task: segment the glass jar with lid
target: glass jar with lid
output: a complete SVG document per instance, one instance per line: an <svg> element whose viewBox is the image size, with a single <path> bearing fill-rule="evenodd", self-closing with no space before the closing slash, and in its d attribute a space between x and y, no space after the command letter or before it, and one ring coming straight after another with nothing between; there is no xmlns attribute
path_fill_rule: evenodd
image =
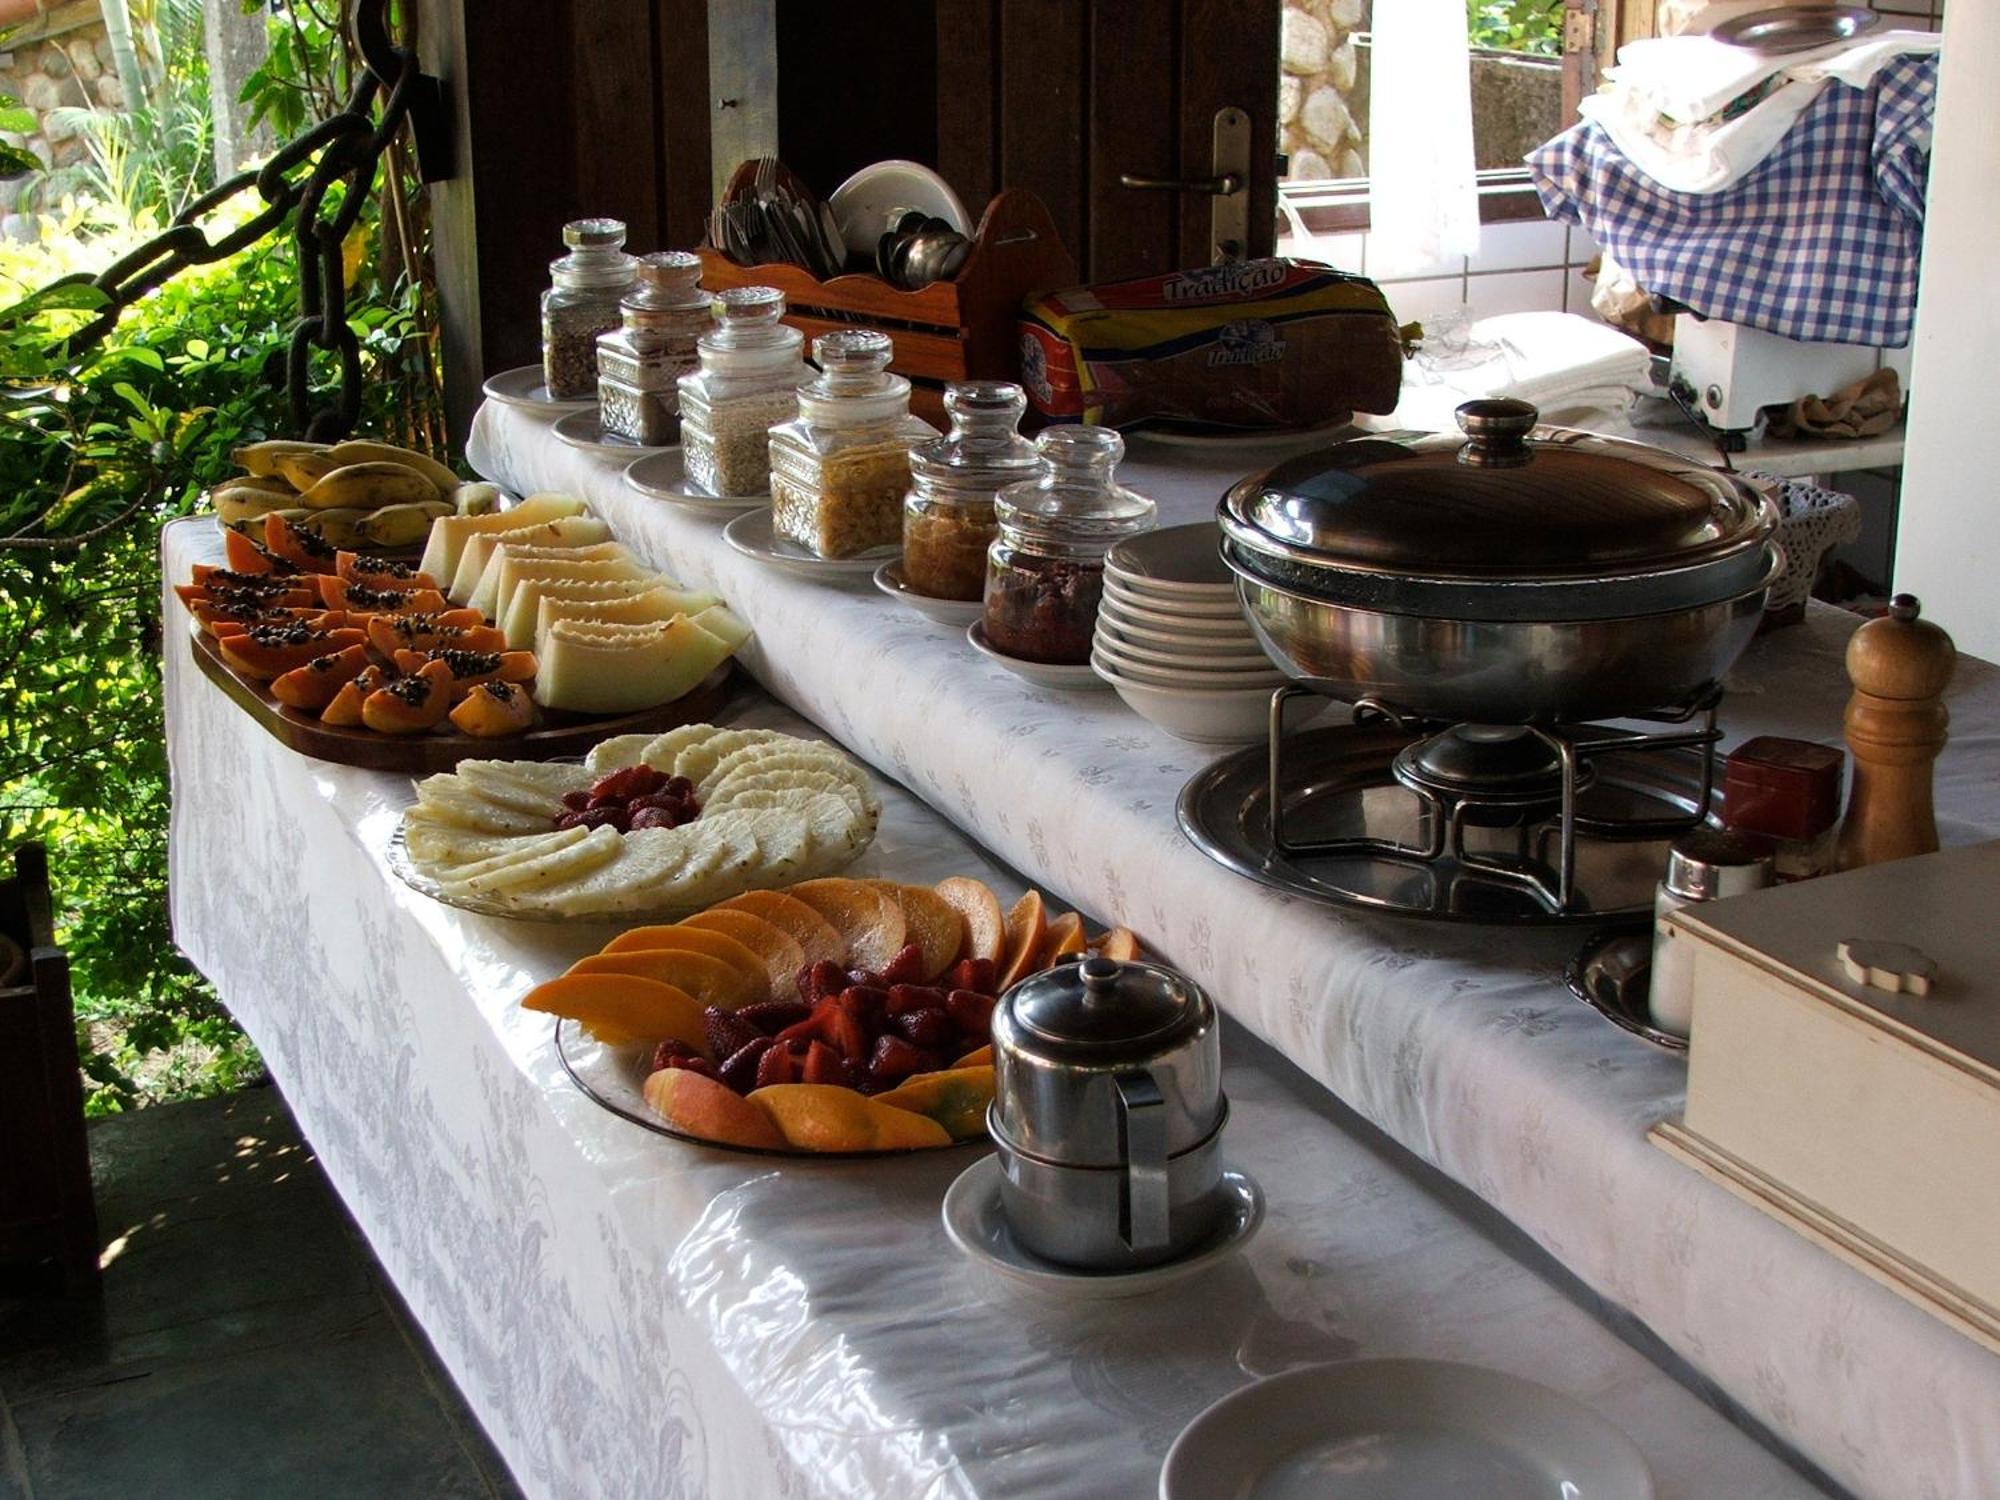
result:
<svg viewBox="0 0 2000 1500"><path fill-rule="evenodd" d="M679 377L698 366L696 341L714 322L711 298L699 289L700 259L687 251L655 252L638 258L636 282L620 301L622 325L597 339L598 394L601 424L605 432L647 446L669 445L679 441Z"/></svg>
<svg viewBox="0 0 2000 1500"><path fill-rule="evenodd" d="M1007 486L994 501L999 533L989 547L985 585L983 627L989 645L1004 654L1043 663L1081 665L1090 659L1099 603L1103 594L1104 554L1115 543L1151 529L1157 523L1155 502L1116 484L1113 470L1125 451L1122 439L1112 428L1064 425L1043 432L1036 445L1044 467L1040 478Z"/></svg>
<svg viewBox="0 0 2000 1500"><path fill-rule="evenodd" d="M636 259L622 250L627 226L619 220L594 218L566 223L562 235L570 253L551 262L552 286L542 293L541 306L544 381L551 399L572 400L593 396L596 385L596 341L599 335L620 326L620 300L634 282Z"/></svg>
<svg viewBox="0 0 2000 1500"><path fill-rule="evenodd" d="M909 411L910 383L887 370L894 348L886 333L849 329L815 338L812 354L822 373L799 389L799 417L772 430L769 441L774 531L825 558L845 558L900 541L902 501L911 479L910 449L938 437L935 428Z"/></svg>
<svg viewBox="0 0 2000 1500"><path fill-rule="evenodd" d="M948 435L913 449L910 458L912 486L904 501L902 538L904 583L912 590L936 598L976 602L983 598L988 549L998 530L993 507L997 492L1007 484L1034 477L1041 463L1036 447L1017 430L1027 407L1023 388L1010 382L970 382L948 385L943 402L952 424Z"/></svg>
<svg viewBox="0 0 2000 1500"><path fill-rule="evenodd" d="M781 321L787 306L781 290L755 286L727 289L715 299L716 325L697 339L698 368L678 378L682 441L689 482L715 496L743 498L761 495L769 488L769 433L772 428L797 416L799 386L813 374L802 358L803 334Z"/></svg>

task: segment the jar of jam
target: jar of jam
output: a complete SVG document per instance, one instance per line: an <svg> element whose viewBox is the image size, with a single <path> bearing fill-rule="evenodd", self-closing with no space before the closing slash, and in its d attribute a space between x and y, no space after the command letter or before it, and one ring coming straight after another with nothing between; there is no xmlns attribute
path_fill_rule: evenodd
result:
<svg viewBox="0 0 2000 1500"><path fill-rule="evenodd" d="M1155 502L1115 484L1113 471L1125 448L1121 437L1109 427L1065 426L1044 431L1036 445L1044 467L1040 478L1006 486L994 501L999 533L989 547L984 594L984 631L989 645L1004 654L1044 663L1078 665L1089 663L1103 582L1105 552L1114 544L1156 525Z"/></svg>
<svg viewBox="0 0 2000 1500"><path fill-rule="evenodd" d="M894 349L887 333L849 328L815 338L812 354L822 373L799 389L799 416L771 430L769 444L774 532L824 558L848 558L898 541L902 498L910 482L910 449L937 436L934 428L910 412L910 381L887 370Z"/></svg>
<svg viewBox="0 0 2000 1500"><path fill-rule="evenodd" d="M688 480L712 496L742 498L765 494L770 484L769 434L771 429L798 415L798 387L814 373L802 358L803 334L781 321L786 308L783 292L770 286L725 289L716 299L717 326L697 340L699 368L678 378L685 466Z"/></svg>
<svg viewBox="0 0 2000 1500"><path fill-rule="evenodd" d="M679 376L698 366L697 338L714 325L711 299L699 288L700 259L687 251L654 252L638 258L636 283L620 302L622 326L597 338L597 359L600 420L604 432L647 446L669 445L679 441Z"/></svg>
<svg viewBox="0 0 2000 1500"><path fill-rule="evenodd" d="M633 284L637 262L622 249L626 236L626 224L614 219L584 219L565 224L562 237L570 253L551 262L552 286L541 294L541 311L544 381L550 398L571 401L596 394L596 342L599 336L621 325L620 300Z"/></svg>
<svg viewBox="0 0 2000 1500"><path fill-rule="evenodd" d="M1036 447L1017 430L1027 407L1024 389L1010 382L971 382L948 385L943 400L952 425L948 435L915 448L910 455L912 486L902 505L902 568L905 585L918 593L941 599L977 601L983 598L988 549L998 532L994 497L1004 485L1033 478L1041 464Z"/></svg>

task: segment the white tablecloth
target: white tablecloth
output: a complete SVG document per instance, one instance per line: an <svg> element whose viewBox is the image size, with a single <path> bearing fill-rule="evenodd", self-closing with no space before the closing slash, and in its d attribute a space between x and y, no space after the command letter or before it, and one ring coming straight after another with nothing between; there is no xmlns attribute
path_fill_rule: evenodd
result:
<svg viewBox="0 0 2000 1500"><path fill-rule="evenodd" d="M976 655L962 637L860 585L844 589L774 571L730 550L718 519L643 497L620 482L620 463L563 446L536 414L490 405L480 413L469 452L476 467L517 492L555 488L586 494L624 540L661 567L721 593L757 630L747 661L772 691L1064 901L1125 922L1212 990L1226 1011L1411 1150L1467 1185L1829 1473L1864 1495L1969 1495L2000 1493L2000 1360L1656 1151L1644 1131L1682 1106L1684 1064L1612 1028L1568 997L1559 973L1578 937L1376 918L1285 897L1222 871L1181 838L1173 818L1176 795L1210 754L1151 728L1111 696L1038 690ZM1840 663L1851 616L1823 611L1757 643L1733 677L1724 717L1733 734L1785 733L1835 742L1848 686ZM1953 740L1938 768L1938 800L1949 841L2000 834L2000 670L1966 659L1953 685ZM1205 517L1230 480L1275 458L1269 450L1199 450L1136 441L1124 479L1160 502L1162 525Z"/></svg>
<svg viewBox="0 0 2000 1500"><path fill-rule="evenodd" d="M560 1072L546 1018L519 1011L518 995L604 940L601 929L486 920L443 907L400 886L381 856L410 790L407 779L309 761L278 747L198 673L181 641L186 617L169 597L166 665L174 798L172 888L176 936L258 1042L323 1165L524 1487L533 1496L730 1497L1147 1497L1177 1430L1206 1404L1253 1378L1307 1362L1387 1353L1464 1359L1512 1371L1575 1395L1631 1433L1654 1468L1664 1497L1781 1497L1813 1492L1798 1475L1691 1394L1524 1260L1543 1259L1353 1117L1241 1029L1226 1026L1227 1155L1268 1189L1269 1218L1245 1254L1166 1294L1106 1305L1024 1296L958 1258L937 1218L942 1192L976 1147L881 1163L785 1163L701 1150L648 1133L585 1100ZM882 831L857 870L919 880L976 872L1012 898L1020 881L900 789L885 783ZM207 523L175 522L165 536L167 578L213 552ZM758 693L737 714L746 722L810 731Z"/></svg>

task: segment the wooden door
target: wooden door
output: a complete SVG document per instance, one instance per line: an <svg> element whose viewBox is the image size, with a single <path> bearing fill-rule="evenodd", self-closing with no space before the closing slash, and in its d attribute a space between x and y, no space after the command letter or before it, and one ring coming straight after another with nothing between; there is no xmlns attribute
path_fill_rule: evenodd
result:
<svg viewBox="0 0 2000 1500"><path fill-rule="evenodd" d="M969 203L982 202L1002 186L1030 188L1042 197L1086 277L1101 280L1209 263L1218 257L1211 229L1212 197L1204 192L1127 186L1125 177L1190 182L1211 178L1215 114L1226 107L1244 111L1249 120L1245 254L1269 254L1275 235L1279 0L942 0L937 15L938 166Z"/></svg>

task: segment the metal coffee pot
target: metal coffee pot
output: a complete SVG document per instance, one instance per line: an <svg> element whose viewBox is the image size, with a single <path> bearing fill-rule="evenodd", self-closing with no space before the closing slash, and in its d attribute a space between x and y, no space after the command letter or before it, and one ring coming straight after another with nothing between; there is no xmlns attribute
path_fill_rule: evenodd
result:
<svg viewBox="0 0 2000 1500"><path fill-rule="evenodd" d="M1207 995L1184 976L1158 965L1093 957L1035 974L1006 992L995 1009L992 1025L997 1094L988 1116L1002 1166L1001 1204L1011 1233L1023 1248L1051 1262L1094 1270L1127 1270L1174 1259L1210 1235L1224 1206L1219 1145L1228 1107L1220 1085L1219 1016Z"/></svg>

